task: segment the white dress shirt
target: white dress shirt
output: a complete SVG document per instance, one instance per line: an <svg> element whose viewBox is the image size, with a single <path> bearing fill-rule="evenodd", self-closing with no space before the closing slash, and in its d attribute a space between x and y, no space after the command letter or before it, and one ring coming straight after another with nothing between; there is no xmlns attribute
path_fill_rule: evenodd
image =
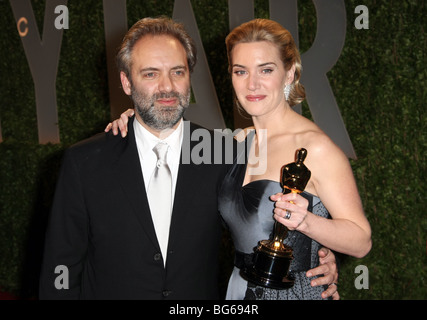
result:
<svg viewBox="0 0 427 320"><path fill-rule="evenodd" d="M181 149L183 137L183 127L184 129L182 118L176 130L163 140L160 139L151 133L146 129L135 119L133 123L136 142L146 190L148 190L148 186L152 175L156 167L157 157L152 149L161 141L166 142L169 146L166 160L172 175L172 206L173 204L175 191L179 165L180 161Z"/></svg>

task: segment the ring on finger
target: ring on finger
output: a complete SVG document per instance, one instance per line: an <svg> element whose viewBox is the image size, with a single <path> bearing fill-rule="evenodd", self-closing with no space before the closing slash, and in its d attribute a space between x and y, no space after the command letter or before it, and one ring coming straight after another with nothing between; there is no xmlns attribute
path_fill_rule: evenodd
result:
<svg viewBox="0 0 427 320"><path fill-rule="evenodd" d="M327 286L336 285L334 286L338 287L338 284L334 282L331 283Z"/></svg>
<svg viewBox="0 0 427 320"><path fill-rule="evenodd" d="M289 220L291 217L291 211L287 210L286 209L286 214L284 218Z"/></svg>

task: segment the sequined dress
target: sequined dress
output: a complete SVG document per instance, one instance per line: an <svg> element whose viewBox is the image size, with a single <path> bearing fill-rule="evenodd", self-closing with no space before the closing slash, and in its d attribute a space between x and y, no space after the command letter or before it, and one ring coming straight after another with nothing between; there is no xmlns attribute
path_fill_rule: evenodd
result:
<svg viewBox="0 0 427 320"><path fill-rule="evenodd" d="M322 245L297 231L289 231L284 243L291 246L294 251L294 258L290 267L290 272L295 279L293 288L280 290L266 288L249 283L241 276L242 261L251 259L251 255L260 240L269 239L272 233L274 222L273 215L274 203L268 198L274 194L283 191L279 182L270 180L255 180L242 187L246 169L246 151L242 149L225 179L219 195L219 206L221 215L230 231L236 252L235 266L229 281L226 298L232 300L254 299L265 300L314 300L321 299L321 293L327 288L322 286L311 287L310 282L313 278L307 278L305 274L307 270L319 265L318 251ZM331 217L318 197L304 191L301 195L309 201L309 211L315 214L327 218ZM254 135L253 134L247 136L249 146Z"/></svg>

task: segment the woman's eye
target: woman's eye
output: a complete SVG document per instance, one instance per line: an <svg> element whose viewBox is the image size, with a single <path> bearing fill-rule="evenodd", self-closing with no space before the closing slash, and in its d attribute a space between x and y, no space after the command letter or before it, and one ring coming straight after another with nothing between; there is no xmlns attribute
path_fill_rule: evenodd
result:
<svg viewBox="0 0 427 320"><path fill-rule="evenodd" d="M238 76L244 75L246 72L243 70L235 70L234 73L235 74Z"/></svg>
<svg viewBox="0 0 427 320"><path fill-rule="evenodd" d="M267 69L263 69L262 72L264 74L269 74L273 72L273 69L269 68L265 68Z"/></svg>

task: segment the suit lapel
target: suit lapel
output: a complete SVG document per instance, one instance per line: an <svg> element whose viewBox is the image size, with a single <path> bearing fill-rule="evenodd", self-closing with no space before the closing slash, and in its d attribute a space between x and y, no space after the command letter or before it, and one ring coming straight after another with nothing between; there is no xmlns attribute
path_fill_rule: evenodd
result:
<svg viewBox="0 0 427 320"><path fill-rule="evenodd" d="M194 202L192 191L198 183L197 181L198 177L197 171L201 167L191 162L190 157L192 148L200 142L196 141L191 141L191 134L195 128L190 122L186 122L191 126L184 126L183 145L181 149L181 154L177 180L175 192L169 239L169 243L178 241L183 237L179 235L182 229L183 231L188 222L188 215L190 211L188 208L190 203Z"/></svg>
<svg viewBox="0 0 427 320"><path fill-rule="evenodd" d="M115 178L119 183L123 190L135 214L143 229L153 244L160 249L155 232L147 197L142 171L136 144L133 126L133 119L129 121L128 126L127 143L113 170L113 174Z"/></svg>
<svg viewBox="0 0 427 320"><path fill-rule="evenodd" d="M128 123L127 143L113 170L113 177L114 181L118 181L135 213L143 229L153 244L160 250L153 223L150 210L135 139L133 125L134 117ZM192 189L197 183L197 170L201 169L200 166L188 162L189 156L193 147L197 145L200 141L191 141L191 133L197 128L190 124L190 126L184 126L184 134L177 180L175 191L174 202L170 229L169 242L174 241L179 241L180 237L180 230L183 230L188 222L188 204L192 202ZM183 143L187 143L186 147Z"/></svg>

